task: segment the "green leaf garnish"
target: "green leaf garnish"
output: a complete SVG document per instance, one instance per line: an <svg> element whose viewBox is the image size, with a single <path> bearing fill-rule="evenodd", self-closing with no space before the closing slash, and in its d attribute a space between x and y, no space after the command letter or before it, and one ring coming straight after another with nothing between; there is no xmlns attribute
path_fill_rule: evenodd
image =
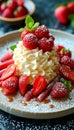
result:
<svg viewBox="0 0 74 130"><path fill-rule="evenodd" d="M12 45L11 47L10 45L10 48L13 52L16 47L16 45Z"/></svg>
<svg viewBox="0 0 74 130"><path fill-rule="evenodd" d="M72 90L72 86L71 81L66 80L63 78L61 78L60 81L61 82L67 87L70 92Z"/></svg>
<svg viewBox="0 0 74 130"><path fill-rule="evenodd" d="M74 20L74 14L70 14L68 17L69 20Z"/></svg>
<svg viewBox="0 0 74 130"><path fill-rule="evenodd" d="M26 25L30 30L34 24L34 21L32 17L31 16L27 16L25 22Z"/></svg>
<svg viewBox="0 0 74 130"><path fill-rule="evenodd" d="M63 2L63 3L55 5L55 8L58 8L60 6L67 6L68 2Z"/></svg>
<svg viewBox="0 0 74 130"><path fill-rule="evenodd" d="M70 25L74 30L74 20L72 20L70 24Z"/></svg>
<svg viewBox="0 0 74 130"><path fill-rule="evenodd" d="M21 28L17 31L21 32L25 30L25 28Z"/></svg>
<svg viewBox="0 0 74 130"><path fill-rule="evenodd" d="M25 30L33 31L39 26L39 22L37 22L35 23L33 18L32 17L28 15L25 20L25 24L26 24L25 28L20 28L19 31L21 32Z"/></svg>

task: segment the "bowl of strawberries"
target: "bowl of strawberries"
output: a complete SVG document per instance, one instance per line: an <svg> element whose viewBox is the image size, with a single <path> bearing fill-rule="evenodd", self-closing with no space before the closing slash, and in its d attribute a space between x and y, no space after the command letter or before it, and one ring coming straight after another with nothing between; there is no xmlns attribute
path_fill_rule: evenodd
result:
<svg viewBox="0 0 74 130"><path fill-rule="evenodd" d="M24 0L26 1L22 0L18 1L20 0L4 0L0 2L0 20L7 22L11 24L19 23L20 22L24 20L27 15L32 15L34 13L35 9L35 4L30 0Z"/></svg>

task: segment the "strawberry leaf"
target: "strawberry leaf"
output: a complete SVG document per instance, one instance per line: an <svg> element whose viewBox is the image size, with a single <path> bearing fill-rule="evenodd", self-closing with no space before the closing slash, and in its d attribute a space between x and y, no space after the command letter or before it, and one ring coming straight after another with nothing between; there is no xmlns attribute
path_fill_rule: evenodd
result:
<svg viewBox="0 0 74 130"><path fill-rule="evenodd" d="M68 16L69 20L74 20L74 14L71 14Z"/></svg>
<svg viewBox="0 0 74 130"><path fill-rule="evenodd" d="M67 6L68 2L63 2L63 3L55 5L55 8L58 8L60 6Z"/></svg>
<svg viewBox="0 0 74 130"><path fill-rule="evenodd" d="M70 25L74 30L74 20L72 20L70 24Z"/></svg>
<svg viewBox="0 0 74 130"><path fill-rule="evenodd" d="M72 90L72 86L71 81L66 80L63 78L61 78L60 81L61 82L66 86L69 91L71 91Z"/></svg>
<svg viewBox="0 0 74 130"><path fill-rule="evenodd" d="M16 47L16 45L12 45L11 47L10 45L10 48L13 52Z"/></svg>

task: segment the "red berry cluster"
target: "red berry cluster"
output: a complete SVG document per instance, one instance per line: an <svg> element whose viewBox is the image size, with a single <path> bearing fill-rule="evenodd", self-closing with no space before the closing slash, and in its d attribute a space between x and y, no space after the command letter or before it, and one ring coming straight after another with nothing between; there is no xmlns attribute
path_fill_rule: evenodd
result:
<svg viewBox="0 0 74 130"><path fill-rule="evenodd" d="M28 14L28 10L27 9L24 5L24 1L22 0L6 0L0 3L0 12L3 17L8 18L17 18L25 15Z"/></svg>
<svg viewBox="0 0 74 130"><path fill-rule="evenodd" d="M21 38L23 42L23 44L26 48L30 49L34 49L38 47L38 48L43 50L43 52L50 51L51 51L53 46L54 46L54 38L49 32L49 31L45 25L41 25L43 26L40 26L36 29L35 30L30 32L31 31L24 30L21 35Z"/></svg>
<svg viewBox="0 0 74 130"><path fill-rule="evenodd" d="M66 5L61 4L61 5L56 8L54 12L55 17L57 18L59 22L65 25L67 25L69 23L70 19L71 21L74 20L74 2L69 2L67 3L66 4Z"/></svg>

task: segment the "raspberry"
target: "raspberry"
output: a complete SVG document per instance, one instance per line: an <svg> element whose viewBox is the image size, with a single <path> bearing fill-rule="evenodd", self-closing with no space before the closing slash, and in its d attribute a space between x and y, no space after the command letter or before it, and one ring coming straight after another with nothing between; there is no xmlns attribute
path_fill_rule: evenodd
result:
<svg viewBox="0 0 74 130"><path fill-rule="evenodd" d="M66 97L69 93L66 86L62 83L60 82L56 82L56 84L54 85L52 90L50 94L52 98L61 98Z"/></svg>
<svg viewBox="0 0 74 130"><path fill-rule="evenodd" d="M24 30L21 34L21 38L23 41L24 36L30 32L26 30Z"/></svg>
<svg viewBox="0 0 74 130"><path fill-rule="evenodd" d="M39 43L39 48L43 50L44 51L42 52L51 51L53 46L54 46L54 42L52 38L46 39L48 38L43 38L41 39L40 39L38 43Z"/></svg>
<svg viewBox="0 0 74 130"><path fill-rule="evenodd" d="M41 25L43 26L39 26L35 31L35 35L36 35L38 39L40 39L44 37L48 38L49 34L49 31L45 25Z"/></svg>
<svg viewBox="0 0 74 130"><path fill-rule="evenodd" d="M23 44L26 48L31 49L35 49L38 45L38 41L37 37L33 34L31 33L29 33L26 35L25 36L23 39Z"/></svg>

